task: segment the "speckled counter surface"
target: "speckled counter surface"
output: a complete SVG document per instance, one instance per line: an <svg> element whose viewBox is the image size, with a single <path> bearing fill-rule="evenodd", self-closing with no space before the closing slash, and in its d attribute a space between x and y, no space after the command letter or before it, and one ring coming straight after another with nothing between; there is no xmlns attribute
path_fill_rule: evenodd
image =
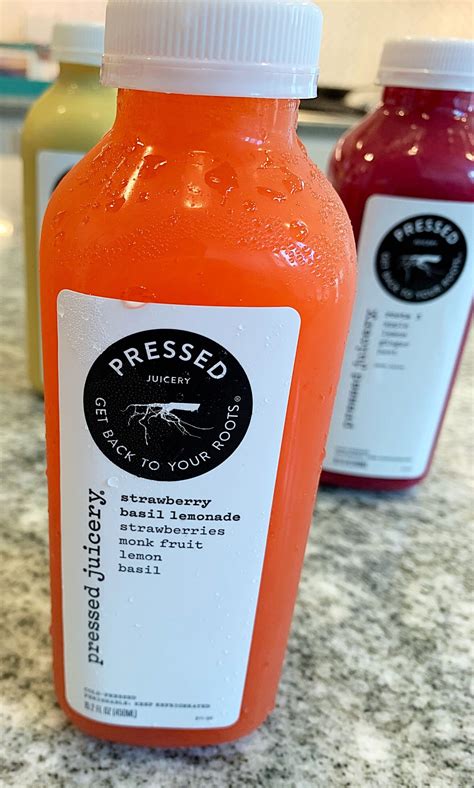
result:
<svg viewBox="0 0 474 788"><path fill-rule="evenodd" d="M472 556L469 509L472 502L472 477L468 463L472 442L472 405L469 380L473 362L472 342L465 357L431 476L425 484L406 494L377 495L320 490L276 710L257 733L232 745L187 751L138 749L91 740L71 727L56 704L51 683L47 529L42 402L28 390L24 372L22 275L17 202L18 162L0 162L3 185L0 218L14 223L14 235L1 238L1 383L2 531L1 595L3 611L1 712L3 721L0 785L45 788L88 786L95 788L153 786L316 786L440 788L470 785L468 692L470 627L469 573Z"/></svg>

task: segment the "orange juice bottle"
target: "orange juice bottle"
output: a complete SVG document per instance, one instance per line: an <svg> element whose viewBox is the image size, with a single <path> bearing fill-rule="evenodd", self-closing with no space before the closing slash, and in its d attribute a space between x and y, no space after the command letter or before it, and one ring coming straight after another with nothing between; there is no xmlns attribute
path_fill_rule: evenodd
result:
<svg viewBox="0 0 474 788"><path fill-rule="evenodd" d="M257 728L273 707L291 619L353 299L355 255L349 221L334 190L309 159L296 134L298 99L315 95L321 24L320 10L308 0L181 0L108 0L103 84L119 87L117 119L111 131L61 183L52 198L45 218L41 249L55 683L60 704L76 725L87 733L116 741L155 746L203 745L233 740Z"/></svg>

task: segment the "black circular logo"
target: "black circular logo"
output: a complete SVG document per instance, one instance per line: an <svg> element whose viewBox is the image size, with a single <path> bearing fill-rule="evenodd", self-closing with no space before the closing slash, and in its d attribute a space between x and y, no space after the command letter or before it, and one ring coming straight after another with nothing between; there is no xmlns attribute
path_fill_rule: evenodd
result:
<svg viewBox="0 0 474 788"><path fill-rule="evenodd" d="M217 467L233 454L245 436L251 419L253 406L251 386L245 371L233 355L218 343L200 334L174 329L156 329L133 334L113 343L93 363L86 380L84 392L84 412L90 433L102 453L117 466L136 476L159 481L181 481L201 475Z"/></svg>
<svg viewBox="0 0 474 788"><path fill-rule="evenodd" d="M465 264L467 253L466 240L460 228L453 222L437 215L419 215L407 219L393 227L380 244L376 257L376 269L381 285L395 298L408 302L422 302L431 300L441 296L453 286L460 276Z"/></svg>
<svg viewBox="0 0 474 788"><path fill-rule="evenodd" d="M72 169L73 168L69 167L57 178L51 190L51 194L53 193L65 176L69 173L70 169Z"/></svg>

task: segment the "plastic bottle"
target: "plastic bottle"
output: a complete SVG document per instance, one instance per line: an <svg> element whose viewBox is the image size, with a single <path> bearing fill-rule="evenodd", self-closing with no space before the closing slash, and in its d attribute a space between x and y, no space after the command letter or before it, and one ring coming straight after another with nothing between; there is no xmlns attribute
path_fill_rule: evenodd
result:
<svg viewBox="0 0 474 788"><path fill-rule="evenodd" d="M26 272L28 373L31 384L39 392L43 390L39 306L38 249L42 220L50 195L60 180L104 134L112 125L115 113L116 95L113 89L101 87L99 79L101 58L103 50L104 26L99 24L61 23L54 26L52 45L53 55L60 65L58 79L32 106L26 118L22 133L22 152L24 167L24 227Z"/></svg>
<svg viewBox="0 0 474 788"><path fill-rule="evenodd" d="M282 664L353 298L355 249L347 216L333 189L309 159L296 136L298 97L314 95L322 16L313 2L266 0L117 2L108 2L103 82L120 87L115 127L60 185L47 210L41 249L55 678L60 704L73 721L86 732L121 742L158 746L202 745L232 740L254 730L272 709Z"/></svg>
<svg viewBox="0 0 474 788"><path fill-rule="evenodd" d="M394 490L415 485L427 474L456 373L471 313L474 257L473 158L471 141L474 79L473 41L407 38L388 42L383 51L378 81L385 86L381 105L338 143L330 165L330 178L346 205L358 242L359 272L358 292L323 467L323 482L366 488Z"/></svg>

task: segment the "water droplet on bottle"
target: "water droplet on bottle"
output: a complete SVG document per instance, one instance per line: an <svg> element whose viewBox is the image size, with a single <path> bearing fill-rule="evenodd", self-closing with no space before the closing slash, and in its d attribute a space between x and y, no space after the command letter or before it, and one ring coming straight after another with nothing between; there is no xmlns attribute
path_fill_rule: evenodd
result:
<svg viewBox="0 0 474 788"><path fill-rule="evenodd" d="M289 229L292 236L295 240L303 240L307 236L309 231L307 225L301 220L295 220L289 223Z"/></svg>
<svg viewBox="0 0 474 788"><path fill-rule="evenodd" d="M206 172L205 177L205 181L209 187L214 189L220 193L223 197L227 196L229 192L238 187L238 182L235 170L228 163L224 163Z"/></svg>
<svg viewBox="0 0 474 788"><path fill-rule="evenodd" d="M258 193L264 196L268 197L274 201L278 202L282 202L286 200L286 196L282 193L272 189L264 187L257 187Z"/></svg>
<svg viewBox="0 0 474 788"><path fill-rule="evenodd" d="M116 477L110 477L107 481L107 485L110 487L117 488L119 485L119 479Z"/></svg>
<svg viewBox="0 0 474 788"><path fill-rule="evenodd" d="M162 155L150 154L144 157L144 164L140 172L140 177L143 179L148 179L157 175L168 162Z"/></svg>
<svg viewBox="0 0 474 788"><path fill-rule="evenodd" d="M265 155L265 159L263 163L259 166L259 169L265 169L275 167L274 162L271 157L271 151L268 149L264 151Z"/></svg>
<svg viewBox="0 0 474 788"><path fill-rule="evenodd" d="M158 297L156 293L143 285L136 286L130 287L121 292L122 303L125 308L132 309L142 308L147 305L147 302L153 301L157 301Z"/></svg>
<svg viewBox="0 0 474 788"><path fill-rule="evenodd" d="M58 227L62 222L66 214L66 211L60 211L52 218L52 223L54 227Z"/></svg>
<svg viewBox="0 0 474 788"><path fill-rule="evenodd" d="M137 309L146 306L145 302L122 300L122 303L125 308L132 309Z"/></svg>
<svg viewBox="0 0 474 788"><path fill-rule="evenodd" d="M117 197L107 204L106 205L106 210L110 212L117 212L123 206L125 202L125 198L123 197Z"/></svg>
<svg viewBox="0 0 474 788"><path fill-rule="evenodd" d="M284 173L286 177L283 181L283 184L289 193L289 194L293 194L301 191L304 189L305 185L304 181L300 177L293 173L286 167L281 167L282 172Z"/></svg>
<svg viewBox="0 0 474 788"><path fill-rule="evenodd" d="M148 201L150 198L150 194L147 192L141 192L138 197L138 200L142 202Z"/></svg>
<svg viewBox="0 0 474 788"><path fill-rule="evenodd" d="M246 200L243 204L244 209L248 212L252 212L256 211L257 207L255 202L251 200Z"/></svg>

